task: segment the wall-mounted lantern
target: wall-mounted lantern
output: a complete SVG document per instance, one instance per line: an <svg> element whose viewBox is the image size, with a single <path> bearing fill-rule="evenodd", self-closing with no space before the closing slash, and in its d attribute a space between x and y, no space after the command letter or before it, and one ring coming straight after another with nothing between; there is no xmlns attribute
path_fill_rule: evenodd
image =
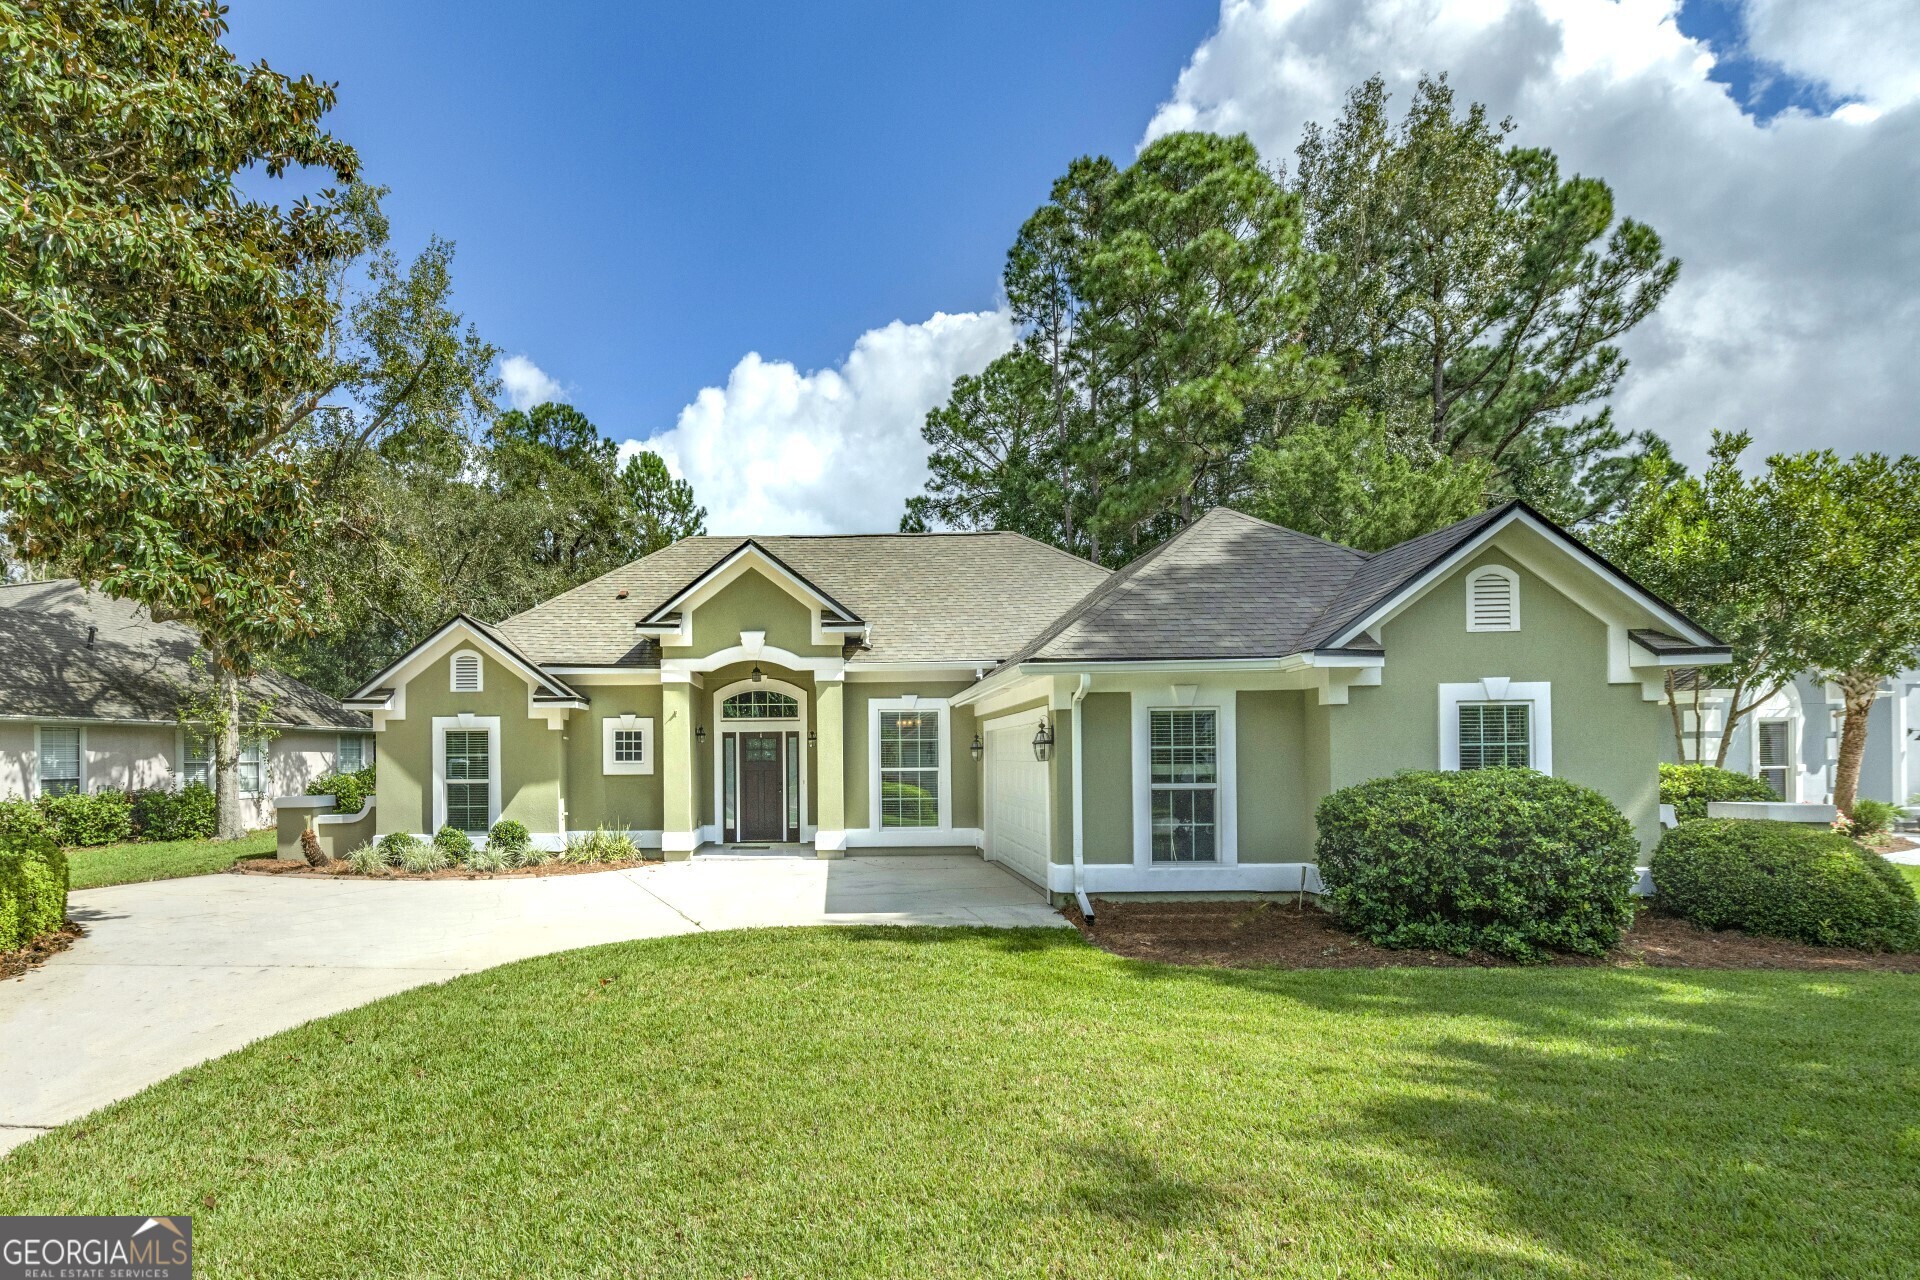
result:
<svg viewBox="0 0 1920 1280"><path fill-rule="evenodd" d="M756 683L763 682L765 678L765 674L760 666L756 665L752 668L751 675L752 681Z"/></svg>
<svg viewBox="0 0 1920 1280"><path fill-rule="evenodd" d="M704 724L696 727L695 734L696 739L700 744L704 744L707 734Z"/></svg>
<svg viewBox="0 0 1920 1280"><path fill-rule="evenodd" d="M1036 760L1043 762L1047 761L1055 741L1053 728L1048 721L1043 719L1032 741Z"/></svg>
<svg viewBox="0 0 1920 1280"><path fill-rule="evenodd" d="M982 760L984 753L984 746L980 736L977 732L973 738L969 749L972 758L976 763Z"/></svg>

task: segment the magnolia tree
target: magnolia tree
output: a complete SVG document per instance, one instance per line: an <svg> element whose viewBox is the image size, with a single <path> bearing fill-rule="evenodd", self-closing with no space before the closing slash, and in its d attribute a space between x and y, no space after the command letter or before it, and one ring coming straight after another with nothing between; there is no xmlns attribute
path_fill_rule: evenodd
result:
<svg viewBox="0 0 1920 1280"><path fill-rule="evenodd" d="M245 198L236 182L243 170L279 177L290 167L310 167L349 183L358 164L354 152L320 127L335 98L331 86L239 64L221 42L226 27L219 7L177 0L129 4L106 0L0 1L6 51L0 70L0 356L0 501L7 539L25 559L62 568L198 629L213 662L219 715L214 751L222 837L241 834L237 773L241 732L240 685L265 645L303 622L294 566L318 518L290 436L325 373L323 347L332 307L312 268L352 250L330 196L283 206Z"/></svg>

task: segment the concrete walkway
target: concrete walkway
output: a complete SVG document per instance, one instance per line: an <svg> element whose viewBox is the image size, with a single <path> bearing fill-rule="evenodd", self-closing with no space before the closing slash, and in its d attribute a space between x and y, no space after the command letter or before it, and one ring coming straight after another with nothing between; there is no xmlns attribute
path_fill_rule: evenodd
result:
<svg viewBox="0 0 1920 1280"><path fill-rule="evenodd" d="M188 1067L281 1030L403 990L531 956L603 943L715 929L823 924L1066 925L1030 886L977 857L943 855L852 857L834 862L788 856L722 855L626 871L483 881L393 882L222 874L74 892L69 911L89 933L42 968L0 985L0 1152Z"/></svg>

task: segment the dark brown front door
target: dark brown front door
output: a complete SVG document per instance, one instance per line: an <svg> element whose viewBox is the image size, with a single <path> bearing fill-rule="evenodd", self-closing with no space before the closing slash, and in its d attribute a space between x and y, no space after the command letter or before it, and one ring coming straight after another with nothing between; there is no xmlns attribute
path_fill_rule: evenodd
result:
<svg viewBox="0 0 1920 1280"><path fill-rule="evenodd" d="M780 841L786 839L786 821L783 791L784 771L782 753L782 733L765 732L739 734L739 773L740 841Z"/></svg>

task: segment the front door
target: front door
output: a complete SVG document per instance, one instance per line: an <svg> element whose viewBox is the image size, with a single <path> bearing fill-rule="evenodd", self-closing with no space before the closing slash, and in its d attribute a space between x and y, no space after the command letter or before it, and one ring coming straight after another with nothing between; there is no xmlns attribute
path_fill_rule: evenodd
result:
<svg viewBox="0 0 1920 1280"><path fill-rule="evenodd" d="M783 841L787 835L786 810L783 792L785 772L782 753L783 735L775 731L739 734L739 802L740 816L739 837L740 841Z"/></svg>

